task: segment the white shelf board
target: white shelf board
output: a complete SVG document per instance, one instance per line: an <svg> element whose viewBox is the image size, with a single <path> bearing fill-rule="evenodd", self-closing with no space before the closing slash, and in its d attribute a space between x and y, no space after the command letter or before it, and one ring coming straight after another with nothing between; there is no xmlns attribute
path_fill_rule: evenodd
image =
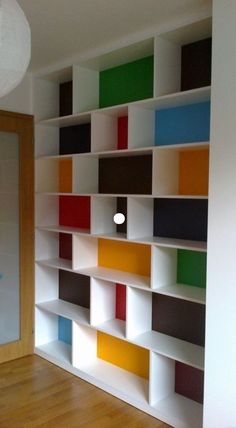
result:
<svg viewBox="0 0 236 428"><path fill-rule="evenodd" d="M110 116L120 117L128 115L128 110L129 103L103 108L101 109L95 109L90 111L78 113L70 115L41 120L36 124L47 126L63 127L72 126L89 123L91 122L91 117L92 113L99 113L106 114Z"/></svg>
<svg viewBox="0 0 236 428"><path fill-rule="evenodd" d="M51 225L49 226L37 226L36 229L43 231L55 232L69 234L73 234L73 233L85 235L90 235L90 231L87 229L77 228L65 226L55 225Z"/></svg>
<svg viewBox="0 0 236 428"><path fill-rule="evenodd" d="M132 241L127 239L127 235L124 233L120 233L116 232L118 233L101 234L92 234L91 236L98 238L112 240L116 240L123 241L134 242Z"/></svg>
<svg viewBox="0 0 236 428"><path fill-rule="evenodd" d="M211 86L205 87L164 95L156 98L152 98L119 105L117 105L100 109L96 109L89 111L66 116L52 118L41 120L36 125L53 126L60 127L71 126L88 123L91 121L91 113L101 113L118 117L120 117L128 114L128 106L138 106L144 108L153 110L176 107L210 100Z"/></svg>
<svg viewBox="0 0 236 428"><path fill-rule="evenodd" d="M41 156L37 157L36 160L50 159L54 160L65 159L70 159L78 157L90 157L105 158L122 157L151 154L155 151L161 150L169 150L176 151L180 152L185 151L208 149L209 147L209 142L191 142L193 143L175 144L172 145L154 146L138 148L118 149L102 151L95 152L97 151L90 152L69 154L63 155L58 154Z"/></svg>
<svg viewBox="0 0 236 428"><path fill-rule="evenodd" d="M195 241L179 239L170 238L158 237L141 237L143 238L138 238L134 241L139 243L156 245L156 246L169 248L184 249L189 250L206 252L207 250L207 243L204 241Z"/></svg>
<svg viewBox="0 0 236 428"><path fill-rule="evenodd" d="M85 268L77 270L78 273L89 276L99 279L105 280L116 283L138 287L145 289L150 288L150 277L143 276L127 272L101 267L95 266L93 267Z"/></svg>
<svg viewBox="0 0 236 428"><path fill-rule="evenodd" d="M36 304L38 308L56 315L61 316L84 325L89 325L90 319L90 313L89 309L58 299L50 301L49 301Z"/></svg>
<svg viewBox="0 0 236 428"><path fill-rule="evenodd" d="M156 199L164 198L167 199L208 199L208 196L204 195L184 195L180 194L172 195L165 194L163 195L153 195L153 198Z"/></svg>
<svg viewBox="0 0 236 428"><path fill-rule="evenodd" d="M71 159L76 155L74 154L67 154L63 155L57 154L53 154L55 155L45 155L39 156L35 158L36 161L41 160L45 160L49 159L53 160L57 160L57 161L62 159L63 160L67 159Z"/></svg>
<svg viewBox="0 0 236 428"><path fill-rule="evenodd" d="M39 125L49 126L60 127L64 127L77 125L82 124L90 123L91 121L91 111L87 112L79 113L71 115L52 118L41 120L35 124Z"/></svg>
<svg viewBox="0 0 236 428"><path fill-rule="evenodd" d="M159 414L168 415L170 419L169 419L173 426L184 428L202 428L203 414L203 407L201 404L187 398L178 394L173 394L164 399L163 399L158 402L152 407L157 410Z"/></svg>
<svg viewBox="0 0 236 428"><path fill-rule="evenodd" d="M94 362L89 364L85 366L80 367L80 370L84 372L113 389L120 391L125 395L131 398L136 401L147 404L148 400L148 382L147 380L116 366L97 358Z"/></svg>
<svg viewBox="0 0 236 428"><path fill-rule="evenodd" d="M198 148L200 150L205 149L209 149L210 143L209 141L205 141L203 142L199 142L183 143L167 145L157 145L156 144L155 149L160 150L169 150L178 151L178 152L194 150L195 152Z"/></svg>
<svg viewBox="0 0 236 428"><path fill-rule="evenodd" d="M132 339L132 342L140 346L155 352L159 354L169 358L199 369L204 370L204 348L176 338L154 331L149 331L140 335L139 335Z"/></svg>
<svg viewBox="0 0 236 428"><path fill-rule="evenodd" d="M48 267L65 270L68 271L72 271L72 261L70 260L59 258L55 258L53 259L42 260L38 260L35 262L39 265L43 266Z"/></svg>
<svg viewBox="0 0 236 428"><path fill-rule="evenodd" d="M57 340L56 340L43 345L41 345L35 348L36 353L47 359L49 357L48 356L63 363L70 364L71 364L71 345L69 345L61 341Z"/></svg>
<svg viewBox="0 0 236 428"><path fill-rule="evenodd" d="M174 285L159 287L161 288L155 288L152 290L160 294L169 296L180 299L184 299L184 300L202 304L205 304L206 300L206 290L202 288L194 286L181 284L174 284Z"/></svg>
<svg viewBox="0 0 236 428"><path fill-rule="evenodd" d="M138 106L148 109L154 110L170 108L197 103L208 101L210 100L211 92L211 87L207 85L206 87L198 88L180 92L173 93L161 96L151 99L138 101L131 104Z"/></svg>
<svg viewBox="0 0 236 428"><path fill-rule="evenodd" d="M124 197L143 198L152 198L153 200L154 196L151 194L120 194L114 193L116 194L104 193L69 193L63 192L65 193L59 192L39 192L39 191L35 193L37 194L36 195L44 196L42 195L49 196L76 196L103 197Z"/></svg>
<svg viewBox="0 0 236 428"><path fill-rule="evenodd" d="M75 196L102 197L109 197L116 198L121 197L125 198L129 197L136 198L143 198L156 199L160 198L175 199L208 199L208 196L204 195L182 195L178 194L174 195L169 195L163 194L165 195L143 194L124 194L96 193L69 193L63 192L65 193L59 192L36 192L37 195L54 196Z"/></svg>
<svg viewBox="0 0 236 428"><path fill-rule="evenodd" d="M97 324L92 326L94 328L99 331L109 334L118 338L125 339L126 331L126 322L122 320L116 319L112 319L101 324Z"/></svg>

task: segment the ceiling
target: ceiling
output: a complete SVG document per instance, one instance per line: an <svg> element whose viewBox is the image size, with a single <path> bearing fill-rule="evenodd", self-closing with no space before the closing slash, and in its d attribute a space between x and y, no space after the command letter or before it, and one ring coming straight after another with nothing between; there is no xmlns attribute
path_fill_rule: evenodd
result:
<svg viewBox="0 0 236 428"><path fill-rule="evenodd" d="M35 71L57 63L64 62L68 59L77 56L79 57L102 47L112 48L127 38L148 37L160 28L165 28L166 22L174 22L196 13L201 17L211 13L211 0L17 0L27 17L31 27L32 37L32 53L31 70Z"/></svg>

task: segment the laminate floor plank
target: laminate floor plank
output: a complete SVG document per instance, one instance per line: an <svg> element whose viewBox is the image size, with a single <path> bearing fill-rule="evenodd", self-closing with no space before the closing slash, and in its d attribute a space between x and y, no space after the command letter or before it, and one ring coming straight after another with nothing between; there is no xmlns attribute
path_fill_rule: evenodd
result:
<svg viewBox="0 0 236 428"><path fill-rule="evenodd" d="M37 356L30 356L0 365L0 428L122 428L169 428L165 424L95 387Z"/></svg>

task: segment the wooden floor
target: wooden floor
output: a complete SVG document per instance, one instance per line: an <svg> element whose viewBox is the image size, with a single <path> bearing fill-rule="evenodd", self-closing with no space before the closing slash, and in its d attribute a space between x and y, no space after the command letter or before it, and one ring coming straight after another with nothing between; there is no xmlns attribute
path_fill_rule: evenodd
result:
<svg viewBox="0 0 236 428"><path fill-rule="evenodd" d="M36 356L31 356L0 365L0 428L31 428L35 427L48 428L167 428L168 426L104 392Z"/></svg>

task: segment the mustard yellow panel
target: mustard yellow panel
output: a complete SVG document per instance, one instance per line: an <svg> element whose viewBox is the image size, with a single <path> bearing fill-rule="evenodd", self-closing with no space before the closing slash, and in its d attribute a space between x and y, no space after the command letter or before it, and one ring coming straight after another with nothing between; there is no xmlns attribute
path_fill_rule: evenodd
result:
<svg viewBox="0 0 236 428"><path fill-rule="evenodd" d="M104 333L98 332L97 335L97 354L98 358L102 359L121 368L133 373L141 377L148 379L149 375L149 353L147 350L126 342Z"/></svg>
<svg viewBox="0 0 236 428"><path fill-rule="evenodd" d="M180 152L179 165L179 193L185 195L208 195L208 185L209 163L209 149L203 149L201 150L196 150Z"/></svg>
<svg viewBox="0 0 236 428"><path fill-rule="evenodd" d="M59 164L59 192L64 193L71 193L72 191L72 159L60 159Z"/></svg>
<svg viewBox="0 0 236 428"><path fill-rule="evenodd" d="M120 270L145 276L150 276L151 247L147 245L128 243L119 241L115 241L103 239L98 239L98 265L104 267Z"/></svg>

